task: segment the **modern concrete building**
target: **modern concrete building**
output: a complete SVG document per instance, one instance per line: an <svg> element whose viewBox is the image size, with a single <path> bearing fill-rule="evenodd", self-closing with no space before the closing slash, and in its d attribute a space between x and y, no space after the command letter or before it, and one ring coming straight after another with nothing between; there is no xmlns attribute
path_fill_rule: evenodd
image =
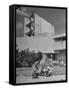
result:
<svg viewBox="0 0 69 90"><path fill-rule="evenodd" d="M35 13L29 18L25 17L24 21L25 19L24 26L24 35L25 33L25 36L28 31L32 31L32 36L39 36L41 35L45 36L43 35L48 36L53 36L54 34L54 26L51 24L46 20Z"/></svg>
<svg viewBox="0 0 69 90"><path fill-rule="evenodd" d="M55 58L57 60L64 60L62 61L66 62L66 35L64 34L60 34L62 35L56 35L53 37L54 41L54 46Z"/></svg>
<svg viewBox="0 0 69 90"><path fill-rule="evenodd" d="M44 19L35 13L29 18L25 17L24 18L24 31L23 29L24 36L20 38L18 36L17 38L17 42L20 50L23 49L29 48L30 50L34 50L36 52L41 51L43 53L53 53L54 51L53 52L53 47L54 39L53 41L52 37L54 34L54 26Z"/></svg>
<svg viewBox="0 0 69 90"><path fill-rule="evenodd" d="M22 51L20 50L29 48L30 51L34 50L36 52L41 51L41 52L46 54L48 58L51 58L55 60L64 60L65 62L66 58L66 36L65 34L59 35L55 35L55 33L54 26L51 24L46 20L35 13L34 13L29 17L24 16L22 17L23 19L23 32L21 31L23 33L23 37L17 37L16 39L18 46L19 50Z"/></svg>

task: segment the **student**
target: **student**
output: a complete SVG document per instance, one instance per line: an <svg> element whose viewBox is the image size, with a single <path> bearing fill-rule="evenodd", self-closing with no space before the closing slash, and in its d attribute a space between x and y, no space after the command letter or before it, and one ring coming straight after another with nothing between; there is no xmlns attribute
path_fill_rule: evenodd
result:
<svg viewBox="0 0 69 90"><path fill-rule="evenodd" d="M49 64L49 66L47 66L47 76L51 76L52 74L52 68Z"/></svg>
<svg viewBox="0 0 69 90"><path fill-rule="evenodd" d="M32 74L33 78L38 78L40 71L39 67L40 61L36 61L34 65L33 66L34 71L33 72Z"/></svg>

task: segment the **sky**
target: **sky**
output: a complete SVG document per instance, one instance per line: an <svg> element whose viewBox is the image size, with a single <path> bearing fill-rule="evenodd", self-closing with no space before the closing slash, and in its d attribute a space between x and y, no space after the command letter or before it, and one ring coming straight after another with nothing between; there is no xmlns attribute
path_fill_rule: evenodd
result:
<svg viewBox="0 0 69 90"><path fill-rule="evenodd" d="M65 27L66 23L66 10L64 9L60 9L46 8L37 8L25 7L21 7L23 8L23 12L27 12L30 16L31 12L34 12L49 22L53 25L55 30L55 34L62 34L66 32L65 28L66 30L66 25ZM24 19L23 15L17 15L16 18L16 31L18 32L18 36L17 34L18 38L20 35L22 38L23 34L23 27L24 29L23 24L23 17Z"/></svg>

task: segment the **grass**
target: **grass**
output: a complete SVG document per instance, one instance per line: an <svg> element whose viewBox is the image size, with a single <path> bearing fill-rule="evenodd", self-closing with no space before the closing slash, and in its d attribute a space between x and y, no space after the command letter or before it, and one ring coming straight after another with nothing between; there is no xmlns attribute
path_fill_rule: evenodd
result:
<svg viewBox="0 0 69 90"><path fill-rule="evenodd" d="M27 67L27 68L22 67L20 68L16 68L16 76L18 76L22 75L28 77L32 77L33 68L29 67L31 68ZM63 75L67 72L66 71L65 67L55 66L51 69L53 70L53 75Z"/></svg>

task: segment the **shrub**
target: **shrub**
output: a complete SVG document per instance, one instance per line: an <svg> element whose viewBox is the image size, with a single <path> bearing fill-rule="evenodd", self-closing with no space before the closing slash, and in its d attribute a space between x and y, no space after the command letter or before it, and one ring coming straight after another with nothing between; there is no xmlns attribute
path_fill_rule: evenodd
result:
<svg viewBox="0 0 69 90"><path fill-rule="evenodd" d="M29 49L24 49L26 50L23 50L20 52L19 53L17 49L16 52L17 50L17 55L16 59L17 57L16 61L17 63L16 64L20 62L21 64L21 66L27 66L31 67L35 62L42 59L42 53L40 51L37 53L36 53L33 51L29 51Z"/></svg>

